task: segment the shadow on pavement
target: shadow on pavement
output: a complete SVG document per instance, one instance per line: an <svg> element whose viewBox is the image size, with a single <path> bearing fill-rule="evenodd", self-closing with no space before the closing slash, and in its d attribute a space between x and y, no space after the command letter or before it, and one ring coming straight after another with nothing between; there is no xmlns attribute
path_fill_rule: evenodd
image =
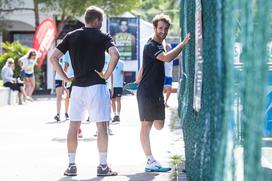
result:
<svg viewBox="0 0 272 181"><path fill-rule="evenodd" d="M154 178L160 174L158 173L153 173L155 172L151 173L143 172L142 173L138 173L130 175L122 175L128 177L129 179L129 181L150 181L156 179Z"/></svg>
<svg viewBox="0 0 272 181"><path fill-rule="evenodd" d="M53 138L52 141L62 143L66 143L67 142L67 138L61 138L55 137L57 138ZM78 141L80 142L81 141L86 142L90 142L98 140L95 138L79 138Z"/></svg>
<svg viewBox="0 0 272 181"><path fill-rule="evenodd" d="M45 122L45 124L58 124L62 123L71 122L68 120L62 120L60 121L56 122L58 121L53 121ZM81 124L90 124L90 122L81 122Z"/></svg>
<svg viewBox="0 0 272 181"><path fill-rule="evenodd" d="M60 121L57 122L57 121L46 122L46 124L57 124L64 123L69 120L62 120Z"/></svg>
<svg viewBox="0 0 272 181"><path fill-rule="evenodd" d="M186 172L185 165L186 164L182 163L178 165L178 170L177 175L173 176L173 179L171 180L182 181L187 181Z"/></svg>
<svg viewBox="0 0 272 181"><path fill-rule="evenodd" d="M86 121L82 121L81 124L90 124L92 122Z"/></svg>
<svg viewBox="0 0 272 181"><path fill-rule="evenodd" d="M155 177L159 175L159 173L148 173L144 172L142 173L138 173L130 175L117 175L120 176L128 177L129 178L128 181L148 181L155 180ZM64 177L58 180L59 181L100 181L104 179L104 177L97 177L89 179L77 180L79 179L74 179L71 177ZM116 179L115 177L111 177L114 178L115 181ZM108 176L107 178L109 178Z"/></svg>
<svg viewBox="0 0 272 181"><path fill-rule="evenodd" d="M85 180L87 179L85 179L81 180L83 179L78 180L80 179L74 179L71 177L64 177L58 180L59 181L100 181L104 179L103 177L98 177Z"/></svg>

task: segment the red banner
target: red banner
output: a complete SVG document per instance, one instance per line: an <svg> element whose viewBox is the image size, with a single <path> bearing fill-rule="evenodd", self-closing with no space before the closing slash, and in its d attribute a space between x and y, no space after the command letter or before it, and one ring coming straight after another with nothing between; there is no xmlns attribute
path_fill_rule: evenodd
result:
<svg viewBox="0 0 272 181"><path fill-rule="evenodd" d="M33 48L37 50L41 56L40 57L38 61L38 65L36 65L40 68L44 60L46 55L54 40L56 36L57 30L55 22L52 19L48 18L44 20L43 20L37 28L35 32L33 43Z"/></svg>

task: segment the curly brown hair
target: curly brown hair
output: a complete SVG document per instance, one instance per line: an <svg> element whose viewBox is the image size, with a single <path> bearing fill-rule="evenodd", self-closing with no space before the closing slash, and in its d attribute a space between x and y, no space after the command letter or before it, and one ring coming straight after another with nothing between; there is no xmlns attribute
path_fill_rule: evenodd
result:
<svg viewBox="0 0 272 181"><path fill-rule="evenodd" d="M161 21L165 22L169 27L171 24L171 20L169 16L164 14L159 14L155 16L152 21L154 27L157 27L158 22Z"/></svg>

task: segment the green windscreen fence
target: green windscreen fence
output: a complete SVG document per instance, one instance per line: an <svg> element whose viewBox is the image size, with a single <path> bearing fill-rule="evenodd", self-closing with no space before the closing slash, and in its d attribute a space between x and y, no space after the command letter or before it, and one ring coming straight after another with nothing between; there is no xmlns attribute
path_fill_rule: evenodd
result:
<svg viewBox="0 0 272 181"><path fill-rule="evenodd" d="M186 160L186 173L189 181L208 181L235 180L256 181L263 180L272 181L272 0L214 0L210 1L202 0L180 0L180 13L181 37L184 38L187 32L191 34L190 44L183 50L180 75L179 102L179 114L184 136Z"/></svg>

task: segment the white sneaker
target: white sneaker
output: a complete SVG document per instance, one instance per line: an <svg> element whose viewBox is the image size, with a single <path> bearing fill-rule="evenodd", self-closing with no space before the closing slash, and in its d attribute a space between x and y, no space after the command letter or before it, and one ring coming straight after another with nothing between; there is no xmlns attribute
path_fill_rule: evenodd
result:
<svg viewBox="0 0 272 181"><path fill-rule="evenodd" d="M150 161L148 161L145 168L145 172L167 172L171 170L171 168L169 167L162 167L160 163L155 160L153 161L148 162Z"/></svg>
<svg viewBox="0 0 272 181"><path fill-rule="evenodd" d="M33 102L33 99L31 97L27 96L26 97L25 96L26 100Z"/></svg>

